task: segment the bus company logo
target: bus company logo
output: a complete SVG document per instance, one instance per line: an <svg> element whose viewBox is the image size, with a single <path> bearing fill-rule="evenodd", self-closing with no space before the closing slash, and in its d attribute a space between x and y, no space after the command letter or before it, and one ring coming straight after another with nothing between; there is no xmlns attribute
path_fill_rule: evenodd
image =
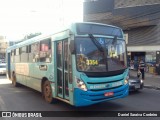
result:
<svg viewBox="0 0 160 120"><path fill-rule="evenodd" d="M110 84L104 84L102 85L96 85L90 86L90 89L101 89L110 87Z"/></svg>
<svg viewBox="0 0 160 120"><path fill-rule="evenodd" d="M91 88L89 89L101 89L105 88L105 85L94 85L89 87Z"/></svg>
<svg viewBox="0 0 160 120"><path fill-rule="evenodd" d="M105 86L106 88L110 87L110 84L106 84Z"/></svg>
<svg viewBox="0 0 160 120"><path fill-rule="evenodd" d="M42 117L42 113L38 112L2 112L1 117Z"/></svg>
<svg viewBox="0 0 160 120"><path fill-rule="evenodd" d="M2 112L2 117L11 117L11 112Z"/></svg>

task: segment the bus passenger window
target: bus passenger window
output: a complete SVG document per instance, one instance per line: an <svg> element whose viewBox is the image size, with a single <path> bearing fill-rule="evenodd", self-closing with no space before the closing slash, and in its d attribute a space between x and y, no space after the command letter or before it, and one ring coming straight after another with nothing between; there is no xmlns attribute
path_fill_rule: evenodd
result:
<svg viewBox="0 0 160 120"><path fill-rule="evenodd" d="M27 47L25 46L21 48L21 55L20 53L21 58L21 62L28 62L28 58Z"/></svg>
<svg viewBox="0 0 160 120"><path fill-rule="evenodd" d="M39 60L39 43L38 42L31 45L31 49L32 57L31 55L32 59L33 57L32 62L38 62Z"/></svg>
<svg viewBox="0 0 160 120"><path fill-rule="evenodd" d="M15 50L15 56L14 57L15 63L19 63L20 61L20 49L18 48L16 49Z"/></svg>
<svg viewBox="0 0 160 120"><path fill-rule="evenodd" d="M11 53L11 61L13 64L14 60L14 50L12 50Z"/></svg>
<svg viewBox="0 0 160 120"><path fill-rule="evenodd" d="M33 53L32 52L34 51L31 51L31 45L27 46L28 59L29 62L33 62Z"/></svg>
<svg viewBox="0 0 160 120"><path fill-rule="evenodd" d="M48 40L44 40L40 42L40 62L51 62L51 39L46 39Z"/></svg>

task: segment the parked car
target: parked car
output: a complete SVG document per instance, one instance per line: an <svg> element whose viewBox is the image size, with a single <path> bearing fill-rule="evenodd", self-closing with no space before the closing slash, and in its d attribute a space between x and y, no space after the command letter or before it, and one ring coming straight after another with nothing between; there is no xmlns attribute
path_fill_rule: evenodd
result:
<svg viewBox="0 0 160 120"><path fill-rule="evenodd" d="M129 79L129 91L137 91L143 89L144 84L142 79L137 78L139 77L130 76Z"/></svg>
<svg viewBox="0 0 160 120"><path fill-rule="evenodd" d="M0 63L0 74L3 75L1 74L6 74L6 64L2 63L1 65Z"/></svg>
<svg viewBox="0 0 160 120"><path fill-rule="evenodd" d="M4 60L6 59L0 59L0 65L2 62L2 64L7 62Z"/></svg>

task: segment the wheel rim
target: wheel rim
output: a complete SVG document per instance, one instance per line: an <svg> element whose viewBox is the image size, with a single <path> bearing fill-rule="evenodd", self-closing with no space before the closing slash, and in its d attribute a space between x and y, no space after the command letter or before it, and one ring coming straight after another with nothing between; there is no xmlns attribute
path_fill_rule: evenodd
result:
<svg viewBox="0 0 160 120"><path fill-rule="evenodd" d="M50 103L52 100L52 94L50 85L47 81L44 85L44 96L46 101Z"/></svg>
<svg viewBox="0 0 160 120"><path fill-rule="evenodd" d="M48 83L45 87L45 93L46 97L50 97L50 93L51 91L49 86Z"/></svg>

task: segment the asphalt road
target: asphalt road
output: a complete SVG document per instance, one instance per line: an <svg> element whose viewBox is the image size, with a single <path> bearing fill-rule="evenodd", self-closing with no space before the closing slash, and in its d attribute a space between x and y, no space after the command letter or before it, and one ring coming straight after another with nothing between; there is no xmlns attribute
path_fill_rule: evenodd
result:
<svg viewBox="0 0 160 120"><path fill-rule="evenodd" d="M11 81L7 80L5 76L0 76L0 111L155 111L160 111L160 92L159 90L147 89L146 88L139 92L132 92L128 97L111 101L101 103L90 106L84 107L74 107L58 100L57 103L53 104L49 104L45 102L42 98L40 93L36 91L26 87L22 86L23 87L18 87L16 88L12 86ZM70 120L75 119L83 119L83 120L87 119L87 120L92 118L90 117L71 117ZM65 116L64 118L63 116L64 112L63 112L61 113L60 113L62 117L54 117L55 120L60 119L60 120L64 119L66 120ZM21 118L0 118L0 120L18 120ZM148 118L136 117L137 120L138 118L141 120L146 119L150 120L152 118ZM107 119L103 117L94 117L92 119L103 119ZM122 119L126 119L123 117L119 118L113 117L114 118L110 118L106 117L109 119ZM49 120L51 119L53 120L53 118L45 118L45 120ZM135 117L131 117L133 118L125 118L128 119L134 119ZM43 119L44 118L37 118L38 119L36 120ZM35 117L30 119L36 119ZM158 120L160 118L154 118ZM27 119L28 120L28 118L24 118L22 119ZM72 113L75 114L74 112Z"/></svg>

